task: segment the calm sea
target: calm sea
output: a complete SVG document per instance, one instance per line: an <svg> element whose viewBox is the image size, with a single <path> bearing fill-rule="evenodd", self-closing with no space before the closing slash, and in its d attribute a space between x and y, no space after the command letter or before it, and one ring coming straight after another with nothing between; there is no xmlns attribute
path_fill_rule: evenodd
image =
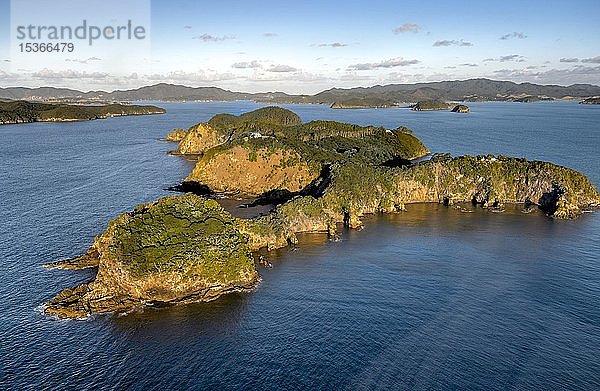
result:
<svg viewBox="0 0 600 391"><path fill-rule="evenodd" d="M62 289L93 279L93 270L74 272L41 268L43 263L80 255L105 228L109 220L139 204L169 194L164 188L177 183L191 170L191 163L165 153L176 146L158 140L174 127L187 127L221 112L238 114L259 106L250 102L159 104L169 109L167 115L118 118L81 123L9 125L0 127L0 389L17 390L66 389L162 390L166 389L271 390L479 389L483 390L600 389L600 213L587 214L575 221L554 221L536 213L523 215L517 207L499 215L482 211L468 214L435 205L414 205L401 215L369 217L363 231L346 231L336 243L320 235L303 235L298 246L270 253L274 268L259 270L264 280L254 293L228 296L214 302L145 311L124 316L102 315L83 321L58 321L41 314L41 305ZM412 128L433 152L496 153L548 160L580 170L600 186L600 106L559 103L472 103L470 115L441 112L415 112L400 109L333 110L323 106L287 105L304 119L329 119L394 128L401 124Z"/></svg>

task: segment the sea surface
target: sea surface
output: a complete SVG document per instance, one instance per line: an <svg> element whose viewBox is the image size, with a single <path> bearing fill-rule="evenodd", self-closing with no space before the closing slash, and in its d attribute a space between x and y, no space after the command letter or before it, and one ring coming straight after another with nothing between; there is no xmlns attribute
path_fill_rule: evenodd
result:
<svg viewBox="0 0 600 391"><path fill-rule="evenodd" d="M329 241L322 234L302 235L299 245L267 254L274 268L260 270L263 281L254 293L229 295L214 302L142 311L124 316L102 315L83 320L59 320L43 315L41 306L61 290L93 279L94 270L70 271L45 269L42 264L81 255L112 219L137 205L172 193L163 189L181 181L193 167L191 162L166 154L177 145L159 140L175 127L188 127L221 112L238 114L259 106L250 102L224 103L158 103L169 111L165 115L115 118L79 123L42 123L0 126L0 389L5 390L157 390L174 389L213 390L419 390L423 389L536 390L600 390L600 213L586 214L574 221L555 221L536 212L524 215L518 206L498 215L478 209L472 214L437 205L412 205L400 215L367 217L365 229L344 231L339 241ZM600 186L600 107L564 102L543 103L471 103L471 113L415 112L404 109L336 110L324 106L288 105L305 120L330 119L389 127L408 126L434 152L511 155L548 160L580 170Z"/></svg>

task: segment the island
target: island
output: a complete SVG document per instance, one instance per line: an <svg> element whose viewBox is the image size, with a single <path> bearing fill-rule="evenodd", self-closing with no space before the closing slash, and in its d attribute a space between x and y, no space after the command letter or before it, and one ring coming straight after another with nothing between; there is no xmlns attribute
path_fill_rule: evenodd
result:
<svg viewBox="0 0 600 391"><path fill-rule="evenodd" d="M155 106L128 105L120 104L92 105L81 105L38 103L20 100L16 101L0 101L0 125L5 124L12 124L38 122L66 122L92 120L119 116L161 114L167 112L163 109Z"/></svg>
<svg viewBox="0 0 600 391"><path fill-rule="evenodd" d="M449 110L452 112L464 113L468 113L470 110L468 106L462 104L458 104L448 103L444 101L438 100L423 100L425 101L420 101L415 104L411 106L412 110L417 111L424 111L445 110Z"/></svg>
<svg viewBox="0 0 600 391"><path fill-rule="evenodd" d="M399 104L382 98L351 98L349 99L333 102L330 107L334 109L355 109L378 108L384 108L399 107Z"/></svg>
<svg viewBox="0 0 600 391"><path fill-rule="evenodd" d="M578 103L583 104L600 104L600 97L590 97Z"/></svg>
<svg viewBox="0 0 600 391"><path fill-rule="evenodd" d="M600 195L588 178L577 171L550 163L503 156L484 155L451 157L447 154L436 154L427 160L414 160L429 155L429 150L404 126L392 130L377 126L365 126L320 120L303 123L295 113L278 107L266 107L239 116L219 114L186 130L175 153L197 157L196 166L184 182L192 192L170 196L142 205L114 219L81 257L48 265L73 269L91 267L99 268L94 281L63 290L45 306L45 312L61 318L84 318L96 313L127 312L147 306L159 306L213 300L226 293L251 291L260 282L257 251L281 248L297 242L296 233L319 232L335 237L342 227L360 228L365 214L410 212L411 203L437 203L449 206L467 203L499 212L504 204L519 204L542 211L552 218L571 219L600 205ZM253 196L257 201L276 205L268 214L244 219L232 215L209 195L215 193Z"/></svg>

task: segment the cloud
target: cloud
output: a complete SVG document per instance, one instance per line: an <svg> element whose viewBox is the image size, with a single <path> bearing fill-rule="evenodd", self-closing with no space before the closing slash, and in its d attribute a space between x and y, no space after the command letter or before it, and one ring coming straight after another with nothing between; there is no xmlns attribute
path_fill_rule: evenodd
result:
<svg viewBox="0 0 600 391"><path fill-rule="evenodd" d="M274 65L267 69L268 73L269 72L281 73L294 72L298 71L298 69L288 65Z"/></svg>
<svg viewBox="0 0 600 391"><path fill-rule="evenodd" d="M379 62L380 63L362 63L350 65L348 66L348 70L369 70L385 68L390 68L402 66L407 66L416 64L421 62L415 59L408 60L401 57L397 57Z"/></svg>
<svg viewBox="0 0 600 391"><path fill-rule="evenodd" d="M279 34L271 32L266 32L262 34L264 37L277 37Z"/></svg>
<svg viewBox="0 0 600 391"><path fill-rule="evenodd" d="M318 44L318 47L328 47L337 48L349 46L347 45L349 44L337 42L332 42L334 43L326 43Z"/></svg>
<svg viewBox="0 0 600 391"><path fill-rule="evenodd" d="M189 83L194 83L199 81L212 82L236 79L240 77L230 72L222 73L213 70L200 70L196 72L175 71L164 74L159 74L157 73L143 76L144 78L153 82L163 82L180 83L184 82Z"/></svg>
<svg viewBox="0 0 600 391"><path fill-rule="evenodd" d="M499 38L500 40L519 39L524 39L528 36L521 32L513 32L504 35Z"/></svg>
<svg viewBox="0 0 600 391"><path fill-rule="evenodd" d="M400 26L395 28L392 30L395 34L399 34L408 32L417 33L423 29L419 25L412 23L404 23L404 24Z"/></svg>
<svg viewBox="0 0 600 391"><path fill-rule="evenodd" d="M435 47L439 47L458 46L474 46L473 43L467 41L461 40L460 41L456 40L438 40L433 43L434 48Z"/></svg>
<svg viewBox="0 0 600 391"><path fill-rule="evenodd" d="M485 62L496 62L494 61L501 62L506 62L510 61L521 62L525 62L526 58L522 55L512 54L513 55L509 55L501 56L497 58L487 58L482 61Z"/></svg>
<svg viewBox="0 0 600 391"><path fill-rule="evenodd" d="M519 62L523 62L525 61L525 57L520 55L512 54L514 55L508 55L499 57L498 61L501 62L514 61Z"/></svg>
<svg viewBox="0 0 600 391"><path fill-rule="evenodd" d="M4 59L3 62L11 62L11 60L9 59Z"/></svg>
<svg viewBox="0 0 600 391"><path fill-rule="evenodd" d="M260 71L254 73L246 78L247 81L254 82L287 82L285 83L294 82L320 82L325 81L330 79L323 75L299 71L291 73L281 72L277 73L277 72Z"/></svg>
<svg viewBox="0 0 600 391"><path fill-rule="evenodd" d="M208 34L204 33L204 34L199 35L192 38L193 39L199 40L203 42L219 42L227 40L233 39L236 37L230 36L215 36Z"/></svg>
<svg viewBox="0 0 600 391"><path fill-rule="evenodd" d="M182 28L187 29L192 29L192 26L190 25L186 25Z"/></svg>
<svg viewBox="0 0 600 391"><path fill-rule="evenodd" d="M588 66L576 65L568 69L553 69L542 71L537 71L529 69L501 69L493 72L494 77L509 78L518 81L522 81L542 83L550 83L554 84L559 83L564 84L585 83L598 84L600 81L600 66Z"/></svg>
<svg viewBox="0 0 600 391"><path fill-rule="evenodd" d="M562 63L575 63L579 62L579 59L577 58L561 58L559 61Z"/></svg>
<svg viewBox="0 0 600 391"><path fill-rule="evenodd" d="M254 61L246 62L238 62L231 65L232 68L243 69L262 68L262 65L256 60L252 60Z"/></svg>
<svg viewBox="0 0 600 391"><path fill-rule="evenodd" d="M101 59L102 58L94 57L89 57L91 58L83 59L65 59L66 62L74 62L83 64L87 64L91 61L100 61Z"/></svg>
<svg viewBox="0 0 600 391"><path fill-rule="evenodd" d="M469 63L461 63L463 64L459 64L459 66L472 67L477 67L478 65L479 64Z"/></svg>
<svg viewBox="0 0 600 391"><path fill-rule="evenodd" d="M596 57L582 59L581 62L584 63L591 63L600 64L600 56L596 56Z"/></svg>
<svg viewBox="0 0 600 391"><path fill-rule="evenodd" d="M45 68L37 72L32 72L31 77L38 79L46 79L44 80L53 79L106 79L110 76L108 73L98 72L94 72L90 73L86 72L82 72L69 69L66 70L56 71Z"/></svg>

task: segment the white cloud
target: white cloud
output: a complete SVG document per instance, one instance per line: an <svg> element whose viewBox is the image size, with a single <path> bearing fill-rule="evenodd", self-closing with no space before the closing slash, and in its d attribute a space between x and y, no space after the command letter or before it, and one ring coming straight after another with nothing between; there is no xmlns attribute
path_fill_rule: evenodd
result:
<svg viewBox="0 0 600 391"><path fill-rule="evenodd" d="M596 57L582 59L581 62L584 63L591 63L600 64L600 56L596 56Z"/></svg>
<svg viewBox="0 0 600 391"><path fill-rule="evenodd" d="M240 77L230 72L223 73L213 70L199 70L196 72L177 71L164 74L159 74L157 73L149 75L145 75L143 78L153 82L174 82L179 83L184 82L193 83L201 81L204 82L212 82L236 79Z"/></svg>
<svg viewBox="0 0 600 391"><path fill-rule="evenodd" d="M528 36L521 32L513 32L504 35L499 38L500 40L519 39L524 39Z"/></svg>
<svg viewBox="0 0 600 391"><path fill-rule="evenodd" d="M219 42L227 40L233 39L236 37L230 36L216 36L204 33L204 34L199 35L192 38L193 39L199 40L203 42Z"/></svg>
<svg viewBox="0 0 600 391"><path fill-rule="evenodd" d="M525 62L526 58L522 55L512 54L513 55L509 55L501 56L497 58L487 58L482 61L485 62L496 62L494 61L501 62L506 62L510 61L521 62Z"/></svg>
<svg viewBox="0 0 600 391"><path fill-rule="evenodd" d="M323 43L316 45L319 47L328 47L337 48L349 46L347 45L349 44L337 42L332 42L334 43Z"/></svg>
<svg viewBox="0 0 600 391"><path fill-rule="evenodd" d="M423 29L418 25L413 23L409 23L407 22L400 26L395 28L392 30L395 34L399 34L408 32L417 33Z"/></svg>
<svg viewBox="0 0 600 391"><path fill-rule="evenodd" d="M397 57L376 63L361 63L350 65L348 66L348 70L357 70L357 71L378 69L385 68L392 68L402 66L407 66L417 64L421 61L415 59L409 60L401 57Z"/></svg>
<svg viewBox="0 0 600 391"><path fill-rule="evenodd" d="M463 46L467 47L470 46L474 46L473 43L463 40L438 40L433 43L434 48L435 47L439 47L458 46Z"/></svg>
<svg viewBox="0 0 600 391"><path fill-rule="evenodd" d="M104 80L110 77L109 73L99 72L92 72L92 73L77 71L69 69L57 71L45 68L41 70L33 73L32 72L31 77L38 79L48 80L59 79L99 79Z"/></svg>
<svg viewBox="0 0 600 391"><path fill-rule="evenodd" d="M268 72L283 73L294 72L298 71L298 69L294 67L287 65L283 65L279 64L281 65L273 65L269 68L267 70Z"/></svg>
<svg viewBox="0 0 600 391"><path fill-rule="evenodd" d="M245 62L237 62L231 65L232 68L241 69L245 69L262 68L262 66L259 61L255 60L249 62L243 61Z"/></svg>

